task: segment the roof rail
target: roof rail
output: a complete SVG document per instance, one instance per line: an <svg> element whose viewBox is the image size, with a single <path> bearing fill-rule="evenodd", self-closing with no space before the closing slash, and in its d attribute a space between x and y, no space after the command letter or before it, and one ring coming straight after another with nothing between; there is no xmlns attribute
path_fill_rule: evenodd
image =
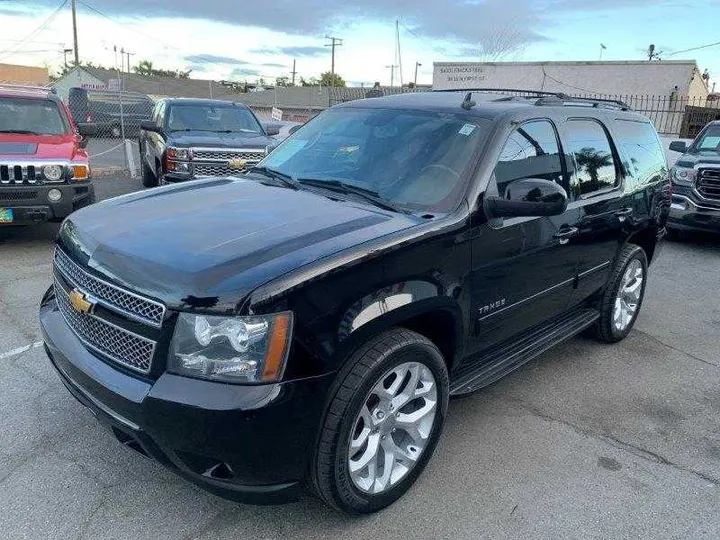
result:
<svg viewBox="0 0 720 540"><path fill-rule="evenodd" d="M0 89L6 89L23 91L34 92L43 91L53 93L55 93L55 89L51 86L31 85L20 84L10 83L4 83L0 82Z"/></svg>
<svg viewBox="0 0 720 540"><path fill-rule="evenodd" d="M433 92L493 92L501 93L514 92L522 94L527 94L535 96L548 96L565 97L565 94L556 92L550 92L539 90L518 89L508 88L459 88L457 89L438 89L440 90L432 89Z"/></svg>
<svg viewBox="0 0 720 540"><path fill-rule="evenodd" d="M586 97L574 97L560 94L553 97L544 97L536 101L536 105L540 106L545 105L588 105L594 107L601 107L615 108L626 111L632 110L630 106L624 102L620 100Z"/></svg>

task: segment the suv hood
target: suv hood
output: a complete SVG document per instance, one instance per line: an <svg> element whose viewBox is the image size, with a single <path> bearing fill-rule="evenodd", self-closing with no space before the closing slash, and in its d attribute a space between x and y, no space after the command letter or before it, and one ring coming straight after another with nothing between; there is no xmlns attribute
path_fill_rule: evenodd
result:
<svg viewBox="0 0 720 540"><path fill-rule="evenodd" d="M188 132L171 132L167 144L180 147L204 147L227 148L255 148L264 149L275 141L269 137L260 133L244 133L240 132L226 133L222 133L198 131L192 131Z"/></svg>
<svg viewBox="0 0 720 540"><path fill-rule="evenodd" d="M13 134L0 134L0 158L9 160L38 159L73 159L78 148L73 134L59 135L35 135Z"/></svg>
<svg viewBox="0 0 720 540"><path fill-rule="evenodd" d="M311 191L296 191L244 179L219 179L194 181L115 198L80 210L67 219L61 229L58 242L77 261L90 267L132 290L160 300L173 309L206 308L215 312L235 312L244 298L258 286L311 262L370 240L405 229L423 222L419 217L389 212L360 203L335 201Z"/></svg>

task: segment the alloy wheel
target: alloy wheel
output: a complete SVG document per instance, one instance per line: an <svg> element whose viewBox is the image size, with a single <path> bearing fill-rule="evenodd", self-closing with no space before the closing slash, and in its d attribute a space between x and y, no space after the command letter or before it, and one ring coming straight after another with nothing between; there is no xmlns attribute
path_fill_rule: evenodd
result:
<svg viewBox="0 0 720 540"><path fill-rule="evenodd" d="M437 408L438 391L435 377L429 368L418 362L406 362L389 370L378 380L364 400L363 405L353 425L348 452L348 461L350 476L355 486L363 492L374 494L382 493L390 489L407 476L416 464L426 447L434 426Z"/></svg>
<svg viewBox="0 0 720 540"><path fill-rule="evenodd" d="M644 276L644 272L642 264L639 260L635 259L630 262L623 275L615 302L613 317L613 324L615 329L619 332L623 332L631 323L637 311L641 298L643 288Z"/></svg>

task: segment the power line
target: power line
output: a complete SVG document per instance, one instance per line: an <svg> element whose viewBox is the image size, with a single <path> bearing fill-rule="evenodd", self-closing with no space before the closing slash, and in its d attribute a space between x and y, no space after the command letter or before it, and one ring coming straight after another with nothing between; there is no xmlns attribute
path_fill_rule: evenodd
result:
<svg viewBox="0 0 720 540"><path fill-rule="evenodd" d="M7 51L9 53L0 58L2 60L10 56L19 52L19 47L30 40L43 30L46 26L52 22L66 5L69 0L63 0L57 8L36 28L18 42L17 46L13 47Z"/></svg>
<svg viewBox="0 0 720 540"><path fill-rule="evenodd" d="M666 54L665 56L671 56L682 53L703 49L720 45L720 41L713 43L709 44L690 48Z"/></svg>

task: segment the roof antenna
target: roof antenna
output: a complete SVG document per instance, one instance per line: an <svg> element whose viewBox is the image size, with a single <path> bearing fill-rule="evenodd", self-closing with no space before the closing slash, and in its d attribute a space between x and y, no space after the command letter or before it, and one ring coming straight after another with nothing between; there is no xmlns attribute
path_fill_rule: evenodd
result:
<svg viewBox="0 0 720 540"><path fill-rule="evenodd" d="M472 98L472 92L468 92L463 101L461 105L462 108L466 110L470 110L472 108L476 105L476 103Z"/></svg>

